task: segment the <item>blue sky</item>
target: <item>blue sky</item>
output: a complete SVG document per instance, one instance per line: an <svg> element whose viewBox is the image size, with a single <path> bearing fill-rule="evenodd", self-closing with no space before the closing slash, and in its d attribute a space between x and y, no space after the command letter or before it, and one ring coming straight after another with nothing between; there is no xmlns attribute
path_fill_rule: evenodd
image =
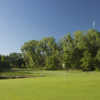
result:
<svg viewBox="0 0 100 100"><path fill-rule="evenodd" d="M96 22L96 29L100 30L99 29L100 23L100 0L0 0L0 54L7 54L13 52L18 52L21 46L26 42L33 39L38 40L42 39L44 37L53 36L57 39L58 39L64 36L66 33L71 32L73 33L74 31L81 30L87 30L91 28L92 26L92 21L95 20Z"/></svg>

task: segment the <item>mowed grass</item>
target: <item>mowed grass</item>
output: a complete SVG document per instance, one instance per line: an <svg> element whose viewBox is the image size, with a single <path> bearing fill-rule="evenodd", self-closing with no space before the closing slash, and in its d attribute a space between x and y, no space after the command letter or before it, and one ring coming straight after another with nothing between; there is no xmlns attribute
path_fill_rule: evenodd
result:
<svg viewBox="0 0 100 100"><path fill-rule="evenodd" d="M74 72L56 71L50 71L46 72L42 72L42 74L46 74L46 77L38 77L32 78L20 79L16 79L0 80L0 100L100 100L100 73L98 72Z"/></svg>

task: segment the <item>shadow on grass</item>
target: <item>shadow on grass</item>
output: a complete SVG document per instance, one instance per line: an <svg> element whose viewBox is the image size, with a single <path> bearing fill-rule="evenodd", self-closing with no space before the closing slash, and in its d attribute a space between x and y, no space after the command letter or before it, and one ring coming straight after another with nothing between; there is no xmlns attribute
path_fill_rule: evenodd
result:
<svg viewBox="0 0 100 100"><path fill-rule="evenodd" d="M40 75L42 76L0 76L0 80L9 79L19 79L26 78L30 78L43 77L47 77L44 75Z"/></svg>

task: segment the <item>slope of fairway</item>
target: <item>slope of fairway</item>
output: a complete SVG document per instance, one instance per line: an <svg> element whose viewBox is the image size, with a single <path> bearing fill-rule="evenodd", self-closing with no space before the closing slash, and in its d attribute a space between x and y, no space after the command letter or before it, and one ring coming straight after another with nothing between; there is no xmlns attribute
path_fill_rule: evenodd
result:
<svg viewBox="0 0 100 100"><path fill-rule="evenodd" d="M42 77L22 79L16 79L0 80L0 100L100 100L100 73L98 72L88 72L90 73L82 72L71 72L57 71L55 72L45 72L43 73L48 73L46 77Z"/></svg>

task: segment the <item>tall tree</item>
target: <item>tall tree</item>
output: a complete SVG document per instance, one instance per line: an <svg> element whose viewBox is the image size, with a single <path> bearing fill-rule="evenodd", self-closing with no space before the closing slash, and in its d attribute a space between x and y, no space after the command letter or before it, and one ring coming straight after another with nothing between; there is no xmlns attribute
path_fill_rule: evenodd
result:
<svg viewBox="0 0 100 100"><path fill-rule="evenodd" d="M68 69L74 67L71 65L75 63L71 61L73 60L74 47L73 40L73 39L70 34L68 34L62 38L62 48L63 52L62 50L63 54L63 61L62 65L63 63L66 67Z"/></svg>
<svg viewBox="0 0 100 100"><path fill-rule="evenodd" d="M59 58L58 60L59 52L58 47L56 42L54 38L53 37L49 37L47 38L43 38L40 42L41 51L43 58L44 56L45 65L47 69L57 69L57 66L59 69Z"/></svg>
<svg viewBox="0 0 100 100"><path fill-rule="evenodd" d="M38 66L39 64L40 66L39 61L40 63L39 59L40 61L40 52L39 45L39 41L33 40L30 41L25 43L24 44L21 49L25 59L24 59L26 63L27 67L29 67L33 68Z"/></svg>

